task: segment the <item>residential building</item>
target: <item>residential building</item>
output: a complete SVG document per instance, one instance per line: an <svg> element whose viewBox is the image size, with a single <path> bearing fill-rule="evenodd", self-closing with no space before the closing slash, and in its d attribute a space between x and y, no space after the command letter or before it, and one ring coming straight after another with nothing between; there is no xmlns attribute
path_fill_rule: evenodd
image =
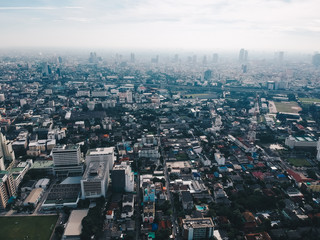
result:
<svg viewBox="0 0 320 240"><path fill-rule="evenodd" d="M10 163L9 164L13 161L15 161L15 155L13 150L11 141L8 141L5 136L1 133L0 134L0 170L5 170L5 167L6 163Z"/></svg>
<svg viewBox="0 0 320 240"><path fill-rule="evenodd" d="M0 171L0 208L4 209L7 206L9 198L16 195L16 189L14 180L12 174L7 171Z"/></svg>

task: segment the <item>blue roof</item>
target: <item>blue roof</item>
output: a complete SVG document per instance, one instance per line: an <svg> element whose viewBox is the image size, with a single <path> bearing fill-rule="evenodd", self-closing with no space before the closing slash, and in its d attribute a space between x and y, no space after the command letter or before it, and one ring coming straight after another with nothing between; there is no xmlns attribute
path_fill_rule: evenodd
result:
<svg viewBox="0 0 320 240"><path fill-rule="evenodd" d="M193 175L195 177L200 177L200 173L194 172Z"/></svg>
<svg viewBox="0 0 320 240"><path fill-rule="evenodd" d="M276 176L279 178L285 178L287 177L283 174L280 174Z"/></svg>
<svg viewBox="0 0 320 240"><path fill-rule="evenodd" d="M152 223L152 231L154 231L158 230L158 224L154 223Z"/></svg>
<svg viewBox="0 0 320 240"><path fill-rule="evenodd" d="M219 173L218 172L214 172L214 176L218 178L219 177Z"/></svg>

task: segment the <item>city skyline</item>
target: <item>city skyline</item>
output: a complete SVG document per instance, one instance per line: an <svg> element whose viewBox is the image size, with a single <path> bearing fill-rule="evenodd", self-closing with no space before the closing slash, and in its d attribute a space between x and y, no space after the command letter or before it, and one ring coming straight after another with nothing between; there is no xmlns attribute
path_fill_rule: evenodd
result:
<svg viewBox="0 0 320 240"><path fill-rule="evenodd" d="M278 51L282 50L299 52L306 51L311 53L319 50L317 43L320 38L320 33L318 11L320 3L315 0L300 1L292 0L255 1L251 0L239 1L204 1L198 2L189 0L185 1L159 1L141 0L132 2L124 0L118 1L103 1L97 0L88 2L84 1L35 1L29 2L19 1L0 3L0 24L3 35L0 41L1 48L56 47L85 48L91 47L112 49L113 48L138 50L143 49L157 50L162 49L174 50L179 49L183 50L188 49L202 50L207 49L236 50L242 48L258 50Z"/></svg>

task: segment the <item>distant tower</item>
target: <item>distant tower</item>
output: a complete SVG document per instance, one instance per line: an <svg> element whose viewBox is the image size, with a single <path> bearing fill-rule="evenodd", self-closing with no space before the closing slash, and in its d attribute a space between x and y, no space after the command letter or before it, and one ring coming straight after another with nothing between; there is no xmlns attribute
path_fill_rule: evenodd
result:
<svg viewBox="0 0 320 240"><path fill-rule="evenodd" d="M320 137L319 140L317 142L317 160L320 161Z"/></svg>
<svg viewBox="0 0 320 240"><path fill-rule="evenodd" d="M244 60L245 62L248 61L248 51L246 49L244 52Z"/></svg>
<svg viewBox="0 0 320 240"><path fill-rule="evenodd" d="M214 63L218 63L218 59L219 57L217 53L214 53L213 56L212 62Z"/></svg>
<svg viewBox="0 0 320 240"><path fill-rule="evenodd" d="M174 61L173 59L174 63L177 63L179 60L179 55L177 54L174 55Z"/></svg>
<svg viewBox="0 0 320 240"><path fill-rule="evenodd" d="M49 75L49 71L48 67L49 67L47 62L43 62L42 65L42 75L44 76L48 76Z"/></svg>
<svg viewBox="0 0 320 240"><path fill-rule="evenodd" d="M130 58L130 62L134 63L135 61L135 54L133 53L131 53Z"/></svg>
<svg viewBox="0 0 320 240"><path fill-rule="evenodd" d="M282 51L281 50L278 54L278 61L281 62L283 61L284 57L284 52Z"/></svg>
<svg viewBox="0 0 320 240"><path fill-rule="evenodd" d="M208 56L204 55L202 63L204 64L202 65L206 65L207 63L207 57Z"/></svg>
<svg viewBox="0 0 320 240"><path fill-rule="evenodd" d="M317 67L319 67L320 65L320 54L318 53L317 53L313 56L312 60L312 64Z"/></svg>
<svg viewBox="0 0 320 240"><path fill-rule="evenodd" d="M209 80L212 78L212 71L210 70L206 70L204 73L204 80L208 81Z"/></svg>
<svg viewBox="0 0 320 240"><path fill-rule="evenodd" d="M239 62L243 62L244 60L244 54L245 50L243 49L241 49L239 53Z"/></svg>
<svg viewBox="0 0 320 240"><path fill-rule="evenodd" d="M240 63L245 62L248 60L248 51L244 49L241 49L239 53L239 62L242 62Z"/></svg>
<svg viewBox="0 0 320 240"><path fill-rule="evenodd" d="M244 64L243 63L242 68L243 73L247 73L247 66L248 65Z"/></svg>
<svg viewBox="0 0 320 240"><path fill-rule="evenodd" d="M197 55L193 55L192 60L193 65L194 64L197 63Z"/></svg>

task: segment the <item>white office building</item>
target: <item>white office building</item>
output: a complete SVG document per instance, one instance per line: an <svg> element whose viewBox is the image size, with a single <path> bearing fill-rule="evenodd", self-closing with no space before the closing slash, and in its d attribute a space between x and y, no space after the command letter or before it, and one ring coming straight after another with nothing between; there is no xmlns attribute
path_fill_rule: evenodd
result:
<svg viewBox="0 0 320 240"><path fill-rule="evenodd" d="M83 166L82 165L80 147L79 145L59 145L52 149L52 154L54 166L54 171L55 175L73 175L82 174L83 170Z"/></svg>
<svg viewBox="0 0 320 240"><path fill-rule="evenodd" d="M88 165L91 161L95 160L107 162L108 164L109 169L112 169L115 161L114 149L113 147L109 147L107 148L100 148L92 149L88 150L87 154L86 155L86 164Z"/></svg>
<svg viewBox="0 0 320 240"><path fill-rule="evenodd" d="M109 166L107 162L103 161L96 160L92 160L88 165L86 170L82 178L81 183L82 199L89 198L97 198L101 196L105 197L107 192L109 181Z"/></svg>

